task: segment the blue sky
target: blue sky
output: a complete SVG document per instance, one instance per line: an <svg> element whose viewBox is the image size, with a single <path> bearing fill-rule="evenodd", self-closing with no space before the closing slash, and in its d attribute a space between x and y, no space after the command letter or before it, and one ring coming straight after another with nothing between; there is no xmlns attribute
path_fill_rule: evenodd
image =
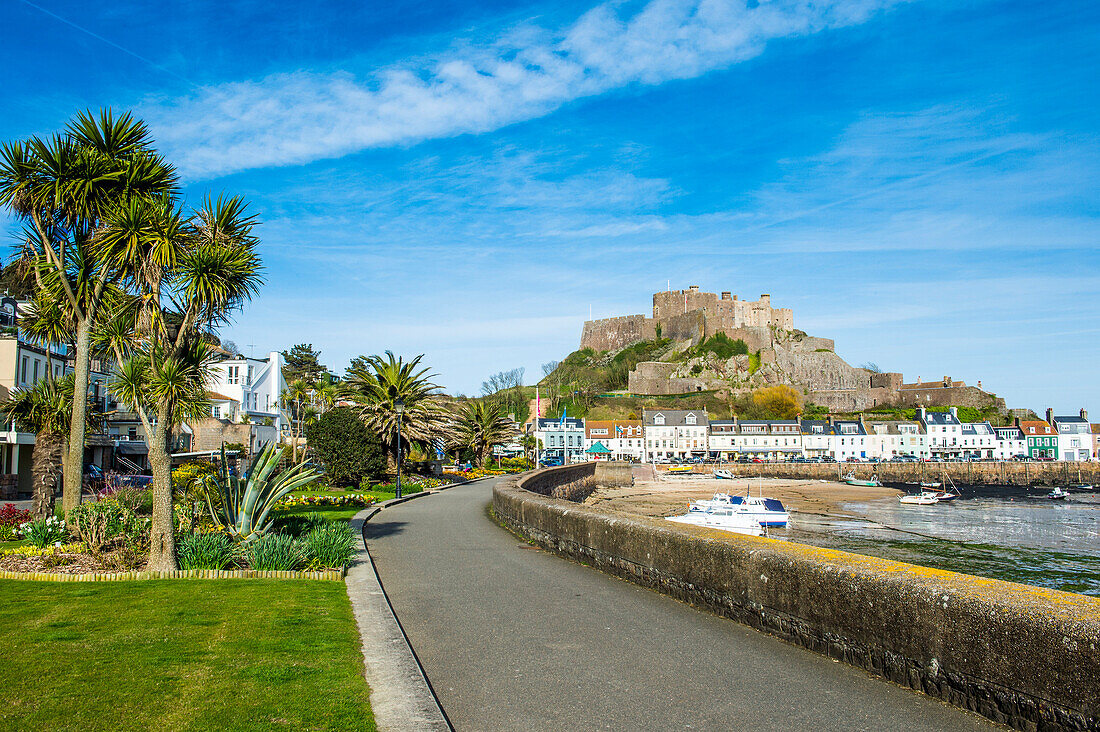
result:
<svg viewBox="0 0 1100 732"><path fill-rule="evenodd" d="M450 391L476 393L485 375L521 365L533 381L540 364L575 350L584 318L649 311L652 291L696 285L794 308L796 328L833 339L849 363L873 361L908 378L978 380L1016 406L1100 412L1097 362L1100 327L1100 5L1082 0L1038 3L950 0L556 2L224 3L146 4L9 0L1 5L2 140L57 130L78 108L131 108L149 121L164 152L181 167L192 201L208 190L245 193L261 216L267 286L223 335L257 354L311 341L338 372L355 354L422 352ZM16 224L0 215L0 234L10 241Z"/></svg>

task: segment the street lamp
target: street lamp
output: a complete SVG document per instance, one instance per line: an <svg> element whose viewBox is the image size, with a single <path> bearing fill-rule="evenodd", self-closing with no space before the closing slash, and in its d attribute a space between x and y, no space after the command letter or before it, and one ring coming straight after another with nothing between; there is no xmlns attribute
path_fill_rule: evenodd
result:
<svg viewBox="0 0 1100 732"><path fill-rule="evenodd" d="M395 400L394 405L398 417L397 440L397 478L396 483L395 498L399 499L402 497L401 486L401 430L405 405L402 399L399 398Z"/></svg>

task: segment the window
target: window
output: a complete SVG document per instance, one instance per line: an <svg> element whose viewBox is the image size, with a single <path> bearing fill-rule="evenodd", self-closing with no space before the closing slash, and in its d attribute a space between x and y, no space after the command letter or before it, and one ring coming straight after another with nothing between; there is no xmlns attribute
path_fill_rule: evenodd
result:
<svg viewBox="0 0 1100 732"><path fill-rule="evenodd" d="M663 415L659 414L654 416L654 421L653 419L655 425L665 425L665 419Z"/></svg>
<svg viewBox="0 0 1100 732"><path fill-rule="evenodd" d="M251 385L253 378L254 369L253 365L248 365L247 370L247 385Z"/></svg>
<svg viewBox="0 0 1100 732"><path fill-rule="evenodd" d="M39 374L41 362L39 359L35 359L34 362L33 375L33 379L36 383L39 379Z"/></svg>
<svg viewBox="0 0 1100 732"><path fill-rule="evenodd" d="M227 383L233 385L238 384L240 379L240 367L235 365L227 367Z"/></svg>
<svg viewBox="0 0 1100 732"><path fill-rule="evenodd" d="M21 381L25 384L27 380L28 362L29 360L27 356L22 357L21 374Z"/></svg>
<svg viewBox="0 0 1100 732"><path fill-rule="evenodd" d="M689 425L695 425L697 420L695 414L688 414L685 419L685 423Z"/></svg>

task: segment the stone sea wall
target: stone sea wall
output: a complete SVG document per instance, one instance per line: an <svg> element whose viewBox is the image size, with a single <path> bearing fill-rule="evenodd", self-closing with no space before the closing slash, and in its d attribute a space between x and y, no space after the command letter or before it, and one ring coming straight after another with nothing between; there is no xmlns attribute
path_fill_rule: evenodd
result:
<svg viewBox="0 0 1100 732"><path fill-rule="evenodd" d="M988 579L776 540L745 536L604 511L544 496L555 486L594 474L596 467L592 464L548 469L500 483L494 490L493 513L510 529L545 548L845 662L1020 730L1100 730L1100 599Z"/></svg>
<svg viewBox="0 0 1100 732"><path fill-rule="evenodd" d="M883 483L914 483L926 481L941 481L945 475L960 485L1061 486L1083 484L1100 485L1100 462L1077 463L1063 462L888 463L739 463L728 467L738 477L770 477L819 480L837 480L851 470L857 478L866 479L876 474Z"/></svg>

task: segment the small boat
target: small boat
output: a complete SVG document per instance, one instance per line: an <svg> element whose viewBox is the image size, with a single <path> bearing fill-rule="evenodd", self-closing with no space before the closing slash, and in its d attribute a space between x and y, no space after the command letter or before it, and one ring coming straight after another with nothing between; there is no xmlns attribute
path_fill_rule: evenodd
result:
<svg viewBox="0 0 1100 732"><path fill-rule="evenodd" d="M1046 497L1050 499L1054 499L1058 500L1065 499L1068 495L1068 493L1060 487L1055 487Z"/></svg>
<svg viewBox="0 0 1100 732"><path fill-rule="evenodd" d="M724 469L719 469L715 471L714 475L716 479L732 480L736 478L731 471Z"/></svg>
<svg viewBox="0 0 1100 732"><path fill-rule="evenodd" d="M899 499L900 503L904 504L925 505L933 505L938 503L939 499L935 497L935 495L929 492L924 492L914 495L908 495L900 496Z"/></svg>
<svg viewBox="0 0 1100 732"><path fill-rule="evenodd" d="M718 529L735 533L757 536L763 536L764 530L760 522L749 515L729 507L712 506L704 510L697 510L693 507L688 513L683 515L666 517L666 520L686 524Z"/></svg>
<svg viewBox="0 0 1100 732"><path fill-rule="evenodd" d="M919 485L922 488L937 488L941 487L941 482L920 482Z"/></svg>
<svg viewBox="0 0 1100 732"><path fill-rule="evenodd" d="M843 479L849 485L863 487L880 487L883 485L875 474L868 480L857 479L853 472L849 472Z"/></svg>
<svg viewBox="0 0 1100 732"><path fill-rule="evenodd" d="M667 472L671 474L688 474L693 473L693 467L689 465L672 465L668 468Z"/></svg>
<svg viewBox="0 0 1100 732"><path fill-rule="evenodd" d="M1079 484L1071 486L1072 490L1079 492L1085 492L1093 490L1094 486L1090 484Z"/></svg>

